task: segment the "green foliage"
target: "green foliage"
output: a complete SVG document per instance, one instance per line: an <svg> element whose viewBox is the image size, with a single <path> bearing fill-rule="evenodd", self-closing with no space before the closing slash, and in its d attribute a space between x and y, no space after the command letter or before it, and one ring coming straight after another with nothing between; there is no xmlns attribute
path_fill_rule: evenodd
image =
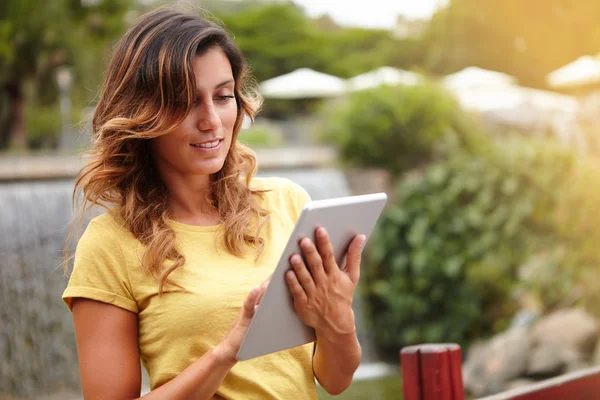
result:
<svg viewBox="0 0 600 400"><path fill-rule="evenodd" d="M322 400L329 400L333 399L342 400L369 400L373 399L382 400L402 400L403 396L402 381L399 373L375 379L370 379L354 380L345 392L337 396L329 395L322 387L317 386L318 399Z"/></svg>
<svg viewBox="0 0 600 400"><path fill-rule="evenodd" d="M260 111L261 116L269 119L280 120L285 120L290 118L290 116L305 115L311 115L318 111L319 107L324 101L323 99L313 98L309 98L305 99L265 99Z"/></svg>
<svg viewBox="0 0 600 400"><path fill-rule="evenodd" d="M128 23L124 17L128 13L130 17L136 16L142 12L133 0L102 0L96 5L75 8L72 15L75 21L65 44L67 59L67 63L73 67L74 77L74 100L84 104L89 104L94 100L103 78L107 63L109 54L115 41L124 33Z"/></svg>
<svg viewBox="0 0 600 400"><path fill-rule="evenodd" d="M12 24L8 21L0 21L0 59L2 62L7 64L13 60L14 54L14 49L10 46L9 39L11 34L12 28Z"/></svg>
<svg viewBox="0 0 600 400"><path fill-rule="evenodd" d="M518 300L524 307L536 309L542 313L547 313L559 308L571 307L583 295L577 286L578 276L577 272L569 262L569 258L577 252L577 246L567 249L563 240L550 241L549 244L531 256L519 269L519 281L515 293Z"/></svg>
<svg viewBox="0 0 600 400"><path fill-rule="evenodd" d="M275 147L279 146L283 143L283 139L280 133L266 126L257 126L255 125L251 127L240 131L238 138L240 142L250 147Z"/></svg>
<svg viewBox="0 0 600 400"><path fill-rule="evenodd" d="M546 246L531 257L520 269L518 290L530 304L539 307L542 312L548 312L554 309L576 305L582 306L596 317L600 317L600 287L597 276L600 265L600 253L597 248L600 240L600 231L597 222L600 217L598 206L600 202L600 161L596 156L588 156L580 154L567 176L563 185L556 189L557 205L549 220L553 225L553 236Z"/></svg>
<svg viewBox="0 0 600 400"><path fill-rule="evenodd" d="M304 67L346 78L354 76L385 65L400 67L414 66L416 59L424 59L424 49L410 40L402 40L394 39L387 30L352 28L344 28L337 26L331 21L314 21L307 17L302 10L292 3L256 4L250 3L237 12L220 11L219 7L215 7L215 14L235 36L238 45L247 59L258 82Z"/></svg>
<svg viewBox="0 0 600 400"><path fill-rule="evenodd" d="M389 32L385 30L354 28L342 28L322 37L327 50L327 61L323 72L335 75L344 78L349 78L382 66L391 65L398 66L391 61L399 56L405 48L401 42L392 38Z"/></svg>
<svg viewBox="0 0 600 400"><path fill-rule="evenodd" d="M74 104L88 104L95 94L105 67L105 55L112 41L125 30L124 13L132 9L136 11L132 0L101 0L94 4L87 5L80 1L64 0L41 1L31 0L2 0L0 4L0 97L15 104L24 105L10 108L12 115L0 115L0 126L8 126L0 130L0 148L9 144L8 135L24 137L18 126L10 125L13 121L19 120L24 113L28 103L35 98L35 103L47 108L55 107L58 96L58 89L55 74L58 67L67 66L73 68L74 86L71 94ZM38 127L43 118L39 117L39 122L30 124ZM27 134L31 137L39 134L39 131Z"/></svg>
<svg viewBox="0 0 600 400"><path fill-rule="evenodd" d="M235 36L236 42L250 63L254 76L260 81L289 72L300 67L306 67L322 70L324 66L323 46L317 46L321 41L321 36L309 19L304 15L302 11L292 4L282 4L276 3L271 5L251 7L236 13L217 15Z"/></svg>
<svg viewBox="0 0 600 400"><path fill-rule="evenodd" d="M517 280L517 268L553 234L549 219L556 202L556 188L560 187L571 160L568 154L554 147L522 141L516 141L490 148L477 154L459 153L447 160L430 166L420 175L407 177L401 180L397 189L397 197L383 215L377 226L373 242L370 265L365 268L366 287L375 335L383 349L396 351L403 346L420 342L455 342L464 344L476 337L484 336L504 327L516 306L507 301Z"/></svg>
<svg viewBox="0 0 600 400"><path fill-rule="evenodd" d="M570 173L564 187L561 188L557 210L553 219L558 239L563 244L561 254L561 269L562 275L569 274L569 281L556 274L551 281L555 284L562 283L568 283L571 290L564 296L559 297L555 303L576 300L596 317L600 317L600 282L597 277L600 266L600 252L597 247L600 242L600 230L598 223L600 219L600 159L581 156ZM547 299L548 291L539 290L540 297L546 304L553 305L552 298Z"/></svg>
<svg viewBox="0 0 600 400"><path fill-rule="evenodd" d="M25 120L28 142L31 148L37 149L42 148L52 148L56 147L60 136L61 126L60 112L57 107L29 107L26 111Z"/></svg>
<svg viewBox="0 0 600 400"><path fill-rule="evenodd" d="M323 110L326 126L323 138L337 146L343 159L354 166L383 168L394 173L399 173L433 160L436 156L455 151L457 147L470 149L476 147L478 142L483 140L474 121L462 111L454 99L433 85L421 86L386 86L375 89L355 92L334 110Z"/></svg>

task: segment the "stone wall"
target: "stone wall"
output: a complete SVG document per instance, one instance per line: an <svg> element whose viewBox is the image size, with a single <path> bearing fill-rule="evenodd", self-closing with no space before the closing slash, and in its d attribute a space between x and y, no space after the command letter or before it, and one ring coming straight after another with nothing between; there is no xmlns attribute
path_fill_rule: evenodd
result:
<svg viewBox="0 0 600 400"><path fill-rule="evenodd" d="M463 375L465 390L476 398L523 386L528 386L539 381L592 366L598 364L598 322L580 308L557 310L537 320L529 318L526 324L514 324L510 329L495 336L489 340L477 342L470 347L466 355L467 359L463 369Z"/></svg>
<svg viewBox="0 0 600 400"><path fill-rule="evenodd" d="M79 384L77 367L76 350L70 313L59 297L67 283L60 268L62 250L66 232L65 225L71 216L70 198L71 182L57 182L52 184L38 183L19 183L0 186L0 389L0 399L9 395L39 398L43 395L67 389L77 389Z"/></svg>

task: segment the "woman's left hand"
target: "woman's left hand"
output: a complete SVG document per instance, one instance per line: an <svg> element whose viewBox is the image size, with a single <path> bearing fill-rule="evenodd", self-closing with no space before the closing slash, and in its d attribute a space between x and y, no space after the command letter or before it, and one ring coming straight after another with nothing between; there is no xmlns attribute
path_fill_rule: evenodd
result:
<svg viewBox="0 0 600 400"><path fill-rule="evenodd" d="M353 334L356 328L352 308L352 298L360 276L361 250L366 239L364 235L357 235L352 241L348 249L346 265L343 271L338 266L335 259L332 246L325 228L321 227L315 231L316 245L308 238L301 239L300 244L305 257L306 264L298 253L291 256L290 261L293 269L286 273L286 278L294 299L295 308L305 324L314 328L318 335L342 335Z"/></svg>

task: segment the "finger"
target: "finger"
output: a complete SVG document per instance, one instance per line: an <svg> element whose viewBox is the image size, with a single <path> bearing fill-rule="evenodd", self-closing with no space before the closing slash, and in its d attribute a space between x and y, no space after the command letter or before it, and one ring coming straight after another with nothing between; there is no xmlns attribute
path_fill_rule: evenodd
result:
<svg viewBox="0 0 600 400"><path fill-rule="evenodd" d="M269 284L271 279L272 279L273 274L272 272L269 276L269 277L262 283L267 285Z"/></svg>
<svg viewBox="0 0 600 400"><path fill-rule="evenodd" d="M335 259L333 247L330 240L327 232L324 227L319 227L315 233L318 251L322 260L323 267L326 274L333 272L339 268L337 264Z"/></svg>
<svg viewBox="0 0 600 400"><path fill-rule="evenodd" d="M299 254L295 254L290 257L290 262L292 266L294 272L297 279L304 290L306 292L307 296L313 294L316 289L315 283L311 274L307 268L302 258Z"/></svg>
<svg viewBox="0 0 600 400"><path fill-rule="evenodd" d="M321 257L312 241L308 238L305 238L300 241L300 245L304 254L308 268L316 285L320 285L324 281L327 279L323 266L323 263Z"/></svg>
<svg viewBox="0 0 600 400"><path fill-rule="evenodd" d="M260 291L260 287L254 287L247 297L244 303L243 308L242 315L242 319L249 320L253 317L255 309L256 300L258 296Z"/></svg>
<svg viewBox="0 0 600 400"><path fill-rule="evenodd" d="M366 240L365 236L361 234L356 236L352 241L349 247L347 254L347 258L346 267L344 271L349 277L356 286L360 276L360 271L361 255L363 246Z"/></svg>
<svg viewBox="0 0 600 400"><path fill-rule="evenodd" d="M265 293L269 283L272 276L272 273L271 276L264 281L263 281L259 287L259 292L255 302L255 307L257 307L260 303Z"/></svg>
<svg viewBox="0 0 600 400"><path fill-rule="evenodd" d="M307 301L307 297L306 293L304 289L298 280L296 275L294 271L288 271L285 276L288 283L288 287L289 287L295 302L301 304L305 304Z"/></svg>
<svg viewBox="0 0 600 400"><path fill-rule="evenodd" d="M259 292L255 299L254 308L256 309L260 303L264 294L264 290L261 286L261 288L259 288Z"/></svg>

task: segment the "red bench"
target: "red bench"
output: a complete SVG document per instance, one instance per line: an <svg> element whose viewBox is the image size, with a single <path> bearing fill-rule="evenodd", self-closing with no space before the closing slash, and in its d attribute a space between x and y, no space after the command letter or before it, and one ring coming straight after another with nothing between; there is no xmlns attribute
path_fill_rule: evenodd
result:
<svg viewBox="0 0 600 400"><path fill-rule="evenodd" d="M404 400L465 400L462 376L462 362L460 346L453 344L429 344L424 345L405 347L400 353L401 368L403 381ZM477 400L593 400L600 399L600 367L595 367L559 376L524 388L515 389Z"/></svg>

